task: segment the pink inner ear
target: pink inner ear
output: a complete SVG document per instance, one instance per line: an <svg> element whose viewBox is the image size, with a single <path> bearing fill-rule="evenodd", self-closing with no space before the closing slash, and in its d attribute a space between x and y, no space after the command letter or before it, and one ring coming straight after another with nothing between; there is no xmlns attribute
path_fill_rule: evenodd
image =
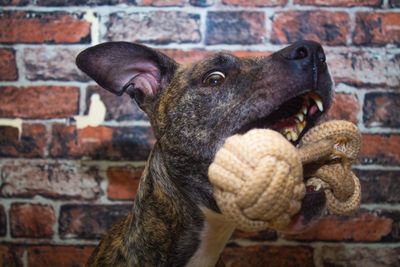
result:
<svg viewBox="0 0 400 267"><path fill-rule="evenodd" d="M157 78L153 75L149 73L141 73L136 76L133 80L135 90L136 89L137 89L141 90L144 95L152 95L156 94L159 89L160 84Z"/></svg>
<svg viewBox="0 0 400 267"><path fill-rule="evenodd" d="M156 94L160 88L160 72L158 68L152 63L146 62L135 62L134 69L137 74L135 76L132 80L135 89L141 90L143 94L148 96Z"/></svg>

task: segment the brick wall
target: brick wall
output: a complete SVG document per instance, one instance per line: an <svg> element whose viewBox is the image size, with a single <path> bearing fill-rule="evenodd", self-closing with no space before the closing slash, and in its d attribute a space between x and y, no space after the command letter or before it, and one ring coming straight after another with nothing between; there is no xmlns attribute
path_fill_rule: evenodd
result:
<svg viewBox="0 0 400 267"><path fill-rule="evenodd" d="M146 158L154 141L146 116L127 98L121 100L99 88L74 66L74 58L78 51L96 43L114 40L137 41L156 47L183 63L201 58L210 51L227 50L239 56L267 54L301 38L318 40L324 44L331 71L337 84L337 95L330 117L348 119L358 124L363 134L364 143L355 170L361 179L363 192L362 208L353 218L327 216L314 228L304 234L289 236L267 231L252 234L237 232L223 254L228 266L400 266L400 60L400 1L394 0L179 0L0 0L0 252L0 266L81 266L105 231L115 220L129 211ZM95 93L106 108L105 120L100 126L77 129L73 116L87 115Z"/></svg>

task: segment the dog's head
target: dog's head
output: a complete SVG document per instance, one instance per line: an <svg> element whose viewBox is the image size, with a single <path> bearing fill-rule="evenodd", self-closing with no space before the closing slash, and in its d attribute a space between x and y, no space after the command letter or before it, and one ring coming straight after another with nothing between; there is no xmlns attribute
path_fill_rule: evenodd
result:
<svg viewBox="0 0 400 267"><path fill-rule="evenodd" d="M227 137L239 133L243 133L254 128L269 128L279 131L295 145L304 134L330 106L333 92L332 88L333 84L325 62L325 55L321 46L317 43L309 41L300 41L267 57L247 58L239 58L227 53L217 53L199 62L182 67L172 59L157 51L142 45L123 42L104 43L90 48L82 52L77 58L77 66L104 88L118 95L129 94L148 115L159 146L168 155L165 159L172 177L177 177L176 182L197 201L209 207L216 209L207 175L207 168ZM309 221L321 214L324 205L323 193L310 191L304 202L303 219Z"/></svg>

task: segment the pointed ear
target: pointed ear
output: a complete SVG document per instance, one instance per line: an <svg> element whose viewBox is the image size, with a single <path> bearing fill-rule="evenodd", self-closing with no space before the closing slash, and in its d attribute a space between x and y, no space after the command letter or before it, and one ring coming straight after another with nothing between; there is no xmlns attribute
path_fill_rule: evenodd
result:
<svg viewBox="0 0 400 267"><path fill-rule="evenodd" d="M125 42L110 42L97 45L89 48L83 51L77 56L76 61L77 66L97 82L100 86L117 95L121 95L125 92L135 99L139 106L143 108L145 100L150 98L156 95L169 84L178 65L174 60L155 50L145 46L137 44Z"/></svg>

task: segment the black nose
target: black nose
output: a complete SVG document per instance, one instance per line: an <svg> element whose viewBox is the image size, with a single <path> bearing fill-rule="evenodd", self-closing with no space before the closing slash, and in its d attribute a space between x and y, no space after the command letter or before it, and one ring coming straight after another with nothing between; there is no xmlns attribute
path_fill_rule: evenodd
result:
<svg viewBox="0 0 400 267"><path fill-rule="evenodd" d="M288 60L293 60L302 61L308 63L315 61L316 64L325 63L326 59L322 46L318 43L313 41L299 41L288 47L282 51L282 56Z"/></svg>
<svg viewBox="0 0 400 267"><path fill-rule="evenodd" d="M316 82L319 76L327 71L326 60L325 54L321 45L317 42L304 40L305 41L299 41L284 49L280 51L281 56L284 58L287 63L293 67L298 70L302 70L306 72L312 71L313 80Z"/></svg>

